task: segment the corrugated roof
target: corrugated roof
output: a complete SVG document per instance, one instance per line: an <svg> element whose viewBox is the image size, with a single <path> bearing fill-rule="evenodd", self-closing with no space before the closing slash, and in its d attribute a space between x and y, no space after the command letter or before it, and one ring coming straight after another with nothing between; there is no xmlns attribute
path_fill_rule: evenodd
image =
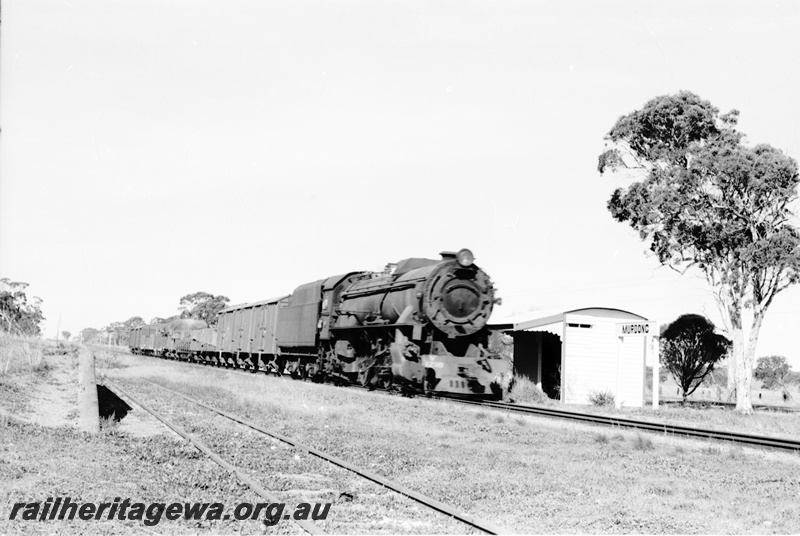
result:
<svg viewBox="0 0 800 536"><path fill-rule="evenodd" d="M647 318L632 312L616 308L600 307L586 307L577 309L561 310L553 310L555 309L535 311L511 316L504 319L490 319L490 328L494 325L501 325L505 326L512 325L514 330L519 330L532 329L549 325L564 321L566 314L580 314L588 316L594 316L610 318L648 320Z"/></svg>

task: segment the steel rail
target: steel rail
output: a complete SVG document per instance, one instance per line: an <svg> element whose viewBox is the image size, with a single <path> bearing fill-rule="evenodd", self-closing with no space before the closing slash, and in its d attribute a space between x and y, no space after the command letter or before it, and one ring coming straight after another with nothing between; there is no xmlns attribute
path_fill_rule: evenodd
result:
<svg viewBox="0 0 800 536"><path fill-rule="evenodd" d="M255 492L260 496L272 503L280 503L280 501L247 475L241 472L234 466L220 458L217 454L201 441L178 426L166 419L157 412L145 405L113 383L106 379L105 382L106 386L110 388L140 407L152 415L168 427L186 439L196 448L204 453L215 462L233 474L240 480L245 483ZM316 525L308 521L291 519L309 534L322 535L326 534L323 530Z"/></svg>
<svg viewBox="0 0 800 536"><path fill-rule="evenodd" d="M763 447L769 447L787 450L800 450L800 440L741 433L699 428L688 426L638 420L621 417L615 417L537 406L527 406L498 402L464 400L456 398L437 396L439 399L521 413L568 419L597 424L623 427L676 435L705 438L739 443Z"/></svg>
<svg viewBox="0 0 800 536"><path fill-rule="evenodd" d="M376 473L362 469L342 459L306 445L286 436L266 429L256 424L202 402L154 382L141 378L146 382L165 390L194 404L198 405L229 419L270 437L276 439L352 472L412 499L428 507L445 514L485 532L489 534L510 534L509 530L489 523L470 514L466 513L390 480Z"/></svg>

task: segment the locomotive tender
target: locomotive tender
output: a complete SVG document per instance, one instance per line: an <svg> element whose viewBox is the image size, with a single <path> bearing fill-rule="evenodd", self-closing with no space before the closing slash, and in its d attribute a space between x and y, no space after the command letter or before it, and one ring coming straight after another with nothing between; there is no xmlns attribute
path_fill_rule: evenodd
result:
<svg viewBox="0 0 800 536"><path fill-rule="evenodd" d="M266 370L318 382L351 383L388 388L393 385L431 393L439 392L481 397L499 398L511 377L511 363L489 351L489 331L486 325L496 301L493 285L487 274L476 265L471 251L463 249L456 253L443 251L441 260L410 258L388 266L384 272L350 272L301 285L289 296L228 307L219 313L217 327L207 327L203 321L181 319L165 324L145 326L131 330L130 344L132 352L181 359L221 366L243 366L253 371Z"/></svg>

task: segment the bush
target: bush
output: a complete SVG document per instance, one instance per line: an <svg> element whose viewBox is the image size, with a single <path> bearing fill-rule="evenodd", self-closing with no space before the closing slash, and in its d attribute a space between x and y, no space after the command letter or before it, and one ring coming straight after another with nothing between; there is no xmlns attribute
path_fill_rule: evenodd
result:
<svg viewBox="0 0 800 536"><path fill-rule="evenodd" d="M592 405L602 407L615 405L615 395L610 391L593 391L589 393L589 400Z"/></svg>
<svg viewBox="0 0 800 536"><path fill-rule="evenodd" d="M510 402L526 404L545 404L549 403L550 399L535 383L525 376L515 376L512 381L509 389L506 394L505 401Z"/></svg>

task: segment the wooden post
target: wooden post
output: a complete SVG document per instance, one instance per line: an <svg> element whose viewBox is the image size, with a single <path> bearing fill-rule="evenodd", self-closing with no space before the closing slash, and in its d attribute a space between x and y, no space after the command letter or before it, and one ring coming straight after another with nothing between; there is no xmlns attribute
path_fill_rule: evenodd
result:
<svg viewBox="0 0 800 536"><path fill-rule="evenodd" d="M79 429L91 433L99 433L99 408L95 372L95 355L91 350L83 349L79 355L79 380L80 384L78 397L79 419Z"/></svg>
<svg viewBox="0 0 800 536"><path fill-rule="evenodd" d="M615 409L621 409L622 405L621 392L621 383L622 367L621 363L622 355L622 350L624 342L624 337L619 335L617 346L617 360L616 381L615 404Z"/></svg>
<svg viewBox="0 0 800 536"><path fill-rule="evenodd" d="M652 387L652 405L653 409L657 409L659 406L659 392L660 380L659 378L660 374L659 365L660 354L659 337L657 336L652 336L648 341L653 349L653 364L652 368L653 372Z"/></svg>

